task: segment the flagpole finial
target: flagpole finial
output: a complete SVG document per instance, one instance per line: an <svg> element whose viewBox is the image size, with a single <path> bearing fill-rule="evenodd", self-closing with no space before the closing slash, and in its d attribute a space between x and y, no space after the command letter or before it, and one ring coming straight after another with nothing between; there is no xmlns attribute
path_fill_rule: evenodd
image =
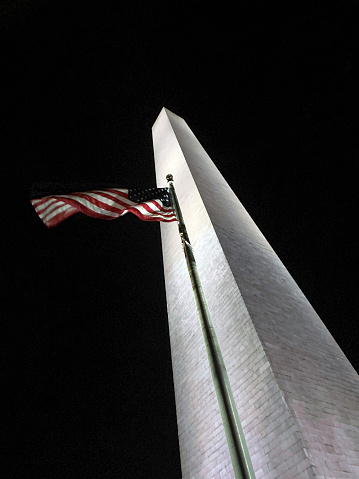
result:
<svg viewBox="0 0 359 479"><path fill-rule="evenodd" d="M173 181L173 176L171 174L167 174L166 177L167 181L170 182L168 181Z"/></svg>

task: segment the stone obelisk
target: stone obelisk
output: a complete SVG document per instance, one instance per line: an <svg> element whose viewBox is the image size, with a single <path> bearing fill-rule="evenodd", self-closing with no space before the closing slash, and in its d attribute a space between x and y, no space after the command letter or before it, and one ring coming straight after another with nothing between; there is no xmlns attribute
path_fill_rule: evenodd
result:
<svg viewBox="0 0 359 479"><path fill-rule="evenodd" d="M257 479L333 478L354 479L359 477L359 377L298 286L226 182L184 120L163 107L153 127L153 136L157 182L160 187L166 186L166 174L173 174L179 200L195 255L204 291L222 352L240 419ZM173 223L161 225L164 268L182 472L184 479L233 479L234 475L210 371L177 226Z"/></svg>

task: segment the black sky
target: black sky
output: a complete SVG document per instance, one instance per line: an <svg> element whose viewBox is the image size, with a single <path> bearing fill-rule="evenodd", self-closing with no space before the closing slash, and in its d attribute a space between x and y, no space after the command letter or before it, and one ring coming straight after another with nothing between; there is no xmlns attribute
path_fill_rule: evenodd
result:
<svg viewBox="0 0 359 479"><path fill-rule="evenodd" d="M4 388L6 395L3 428L6 461L0 474L5 478L173 479L181 477L177 436L159 225L142 222L131 214L111 223L76 215L54 230L47 230L35 214L28 200L31 191L46 192L103 186L134 187L155 185L151 128L163 105L184 118L288 269L354 366L358 369L357 345L356 232L356 182L354 135L354 61L357 50L352 3L326 2L306 6L290 2L251 2L228 2L212 7L208 4L131 2L131 7L121 7L121 2L107 3L25 1L5 2L1 5L3 148L3 257L2 305Z"/></svg>

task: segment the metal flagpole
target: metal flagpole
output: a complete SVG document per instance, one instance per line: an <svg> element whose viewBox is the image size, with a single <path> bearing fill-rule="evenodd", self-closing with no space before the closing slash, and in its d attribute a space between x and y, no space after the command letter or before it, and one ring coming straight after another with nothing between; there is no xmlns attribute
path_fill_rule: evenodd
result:
<svg viewBox="0 0 359 479"><path fill-rule="evenodd" d="M181 211L173 182L173 176L169 174L166 177L168 182L171 198L173 208L178 221L179 231L183 246L196 304L208 357L213 380L219 405L227 441L231 457L234 473L236 479L255 479L254 471L251 461L231 389L227 373L216 335L205 298L199 276L195 259Z"/></svg>

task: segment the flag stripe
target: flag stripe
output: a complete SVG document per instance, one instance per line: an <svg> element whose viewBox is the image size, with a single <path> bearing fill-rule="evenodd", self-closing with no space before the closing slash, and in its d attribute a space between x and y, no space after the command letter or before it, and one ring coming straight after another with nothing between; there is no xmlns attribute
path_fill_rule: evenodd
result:
<svg viewBox="0 0 359 479"><path fill-rule="evenodd" d="M42 219L46 218L46 216L50 214L60 206L61 206L65 203L54 198L54 201L50 202L47 203L45 208L41 209L41 213L38 213L40 218Z"/></svg>
<svg viewBox="0 0 359 479"><path fill-rule="evenodd" d="M66 195L60 196L61 200L66 199L66 203L73 205L75 207L79 207L80 211L84 212L86 214L91 216L92 213L96 213L102 215L117 217L116 213L112 211L106 209L101 205L99 201L93 198L90 198L83 194L77 194L75 198L70 195Z"/></svg>
<svg viewBox="0 0 359 479"><path fill-rule="evenodd" d="M109 199L119 203L121 205L125 207L130 206L135 206L139 204L127 198L121 197L118 196L115 191L111 190L106 190L107 191L95 191L92 193L101 193L102 196ZM167 207L163 206L162 202L159 200L151 200L150 202L142 203L143 205L148 204L149 209L150 208L152 203L156 204L157 208L162 211L163 211L164 214L172 214L173 216L173 212L172 208ZM110 191L113 193L109 194Z"/></svg>
<svg viewBox="0 0 359 479"><path fill-rule="evenodd" d="M78 210L70 205L66 204L62 204L58 209L47 217L46 220L45 224L50 227L56 226L58 224L74 214L78 212Z"/></svg>

